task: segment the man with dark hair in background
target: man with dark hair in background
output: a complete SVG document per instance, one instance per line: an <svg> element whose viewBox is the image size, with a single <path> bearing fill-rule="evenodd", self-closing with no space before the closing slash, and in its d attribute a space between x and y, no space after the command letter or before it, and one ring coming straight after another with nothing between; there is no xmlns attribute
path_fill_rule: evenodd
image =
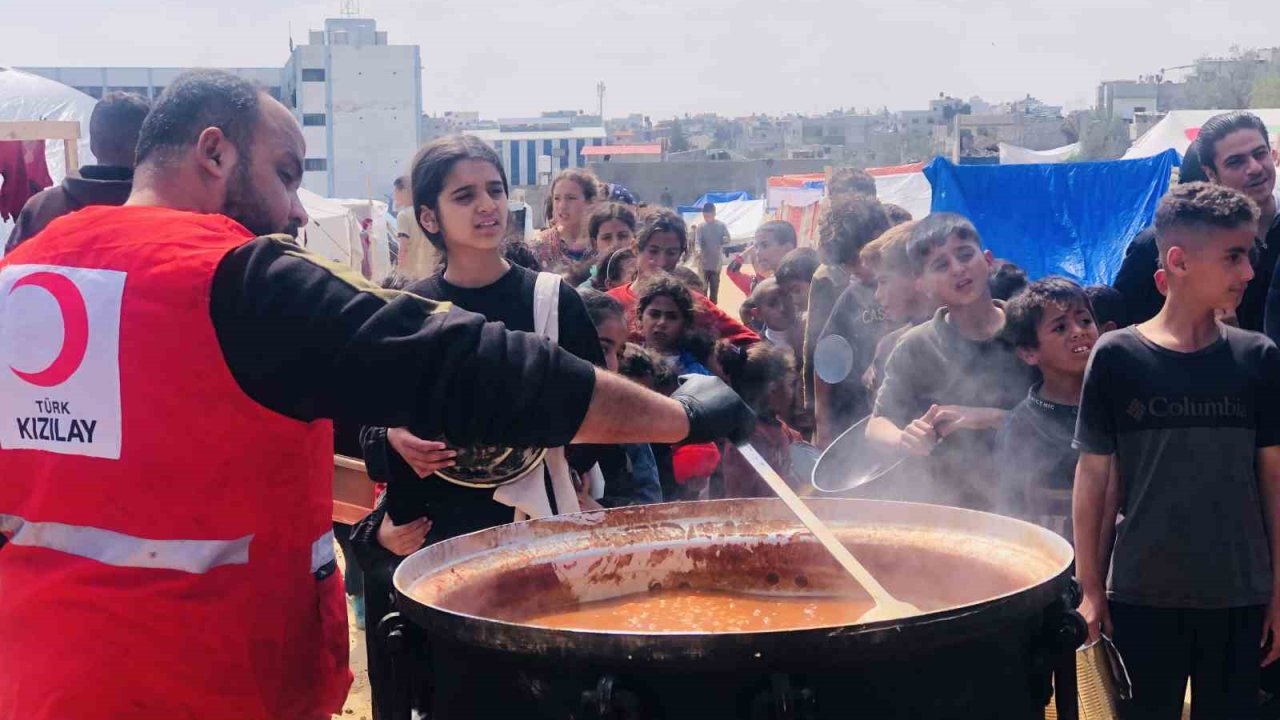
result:
<svg viewBox="0 0 1280 720"><path fill-rule="evenodd" d="M140 95L113 91L104 96L95 106L90 117L90 149L99 164L81 166L79 177L67 176L60 185L45 190L28 199L17 218L5 247L6 254L38 233L54 219L90 205L122 205L128 198L131 189L139 131L150 108L148 101Z"/></svg>
<svg viewBox="0 0 1280 720"><path fill-rule="evenodd" d="M333 418L352 424L415 425L456 445L557 446L570 443L707 442L717 437L742 438L755 426L752 412L715 377L692 378L667 399L595 368L535 334L511 332L474 314L405 293L382 290L345 268L300 249L290 238L308 219L299 199L306 143L294 115L260 88L221 70L184 72L165 90L140 130L134 188L124 207L91 207L62 219L0 261L0 463L0 716L38 720L58 718L187 717L314 720L340 711L350 684L346 615L331 530Z"/></svg>
<svg viewBox="0 0 1280 720"><path fill-rule="evenodd" d="M1280 249L1280 225L1277 221L1274 193L1276 176L1275 160L1266 126L1259 117L1249 112L1235 111L1214 116L1202 125L1198 137L1188 149L1180 171L1180 184L1207 180L1242 192L1255 202L1261 211L1253 263L1255 274L1237 308L1223 308L1222 311L1234 311L1239 327L1262 332L1268 294ZM1131 323L1144 322L1153 317L1163 305L1164 299L1154 280L1158 258L1153 227L1137 235L1131 244L1113 285L1127 300Z"/></svg>

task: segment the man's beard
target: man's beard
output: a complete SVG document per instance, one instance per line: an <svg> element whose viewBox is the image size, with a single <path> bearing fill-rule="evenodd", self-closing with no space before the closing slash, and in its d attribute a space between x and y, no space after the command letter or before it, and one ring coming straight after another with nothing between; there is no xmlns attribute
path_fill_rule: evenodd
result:
<svg viewBox="0 0 1280 720"><path fill-rule="evenodd" d="M296 238L298 233L298 225L291 220L282 228L275 224L268 209L263 206L260 200L261 195L254 187L249 173L250 159L246 153L239 160L227 187L227 195L222 210L223 214L240 223L256 236L284 233Z"/></svg>

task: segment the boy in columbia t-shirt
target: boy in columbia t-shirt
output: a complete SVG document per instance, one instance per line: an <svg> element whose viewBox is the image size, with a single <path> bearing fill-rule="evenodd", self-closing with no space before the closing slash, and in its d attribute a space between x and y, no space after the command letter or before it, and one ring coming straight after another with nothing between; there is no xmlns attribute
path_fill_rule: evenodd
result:
<svg viewBox="0 0 1280 720"><path fill-rule="evenodd" d="M1122 718L1179 719L1187 680L1192 679L1192 718L1256 718L1260 666L1280 657L1280 613L1272 564L1280 537L1280 351L1266 336L1218 323L1215 314L1234 310L1254 274L1251 262L1259 210L1245 195L1224 186L1193 183L1177 186L1161 201L1156 214L1157 243L1167 286L1166 303L1152 320L1103 336L1094 349L1085 377L1074 445L1081 451L1074 484L1073 510L1077 573L1086 597L1081 609L1093 638L1109 633L1124 659L1132 681L1133 697L1122 705ZM1115 526L1115 544L1109 558L1103 554L1104 530Z"/></svg>

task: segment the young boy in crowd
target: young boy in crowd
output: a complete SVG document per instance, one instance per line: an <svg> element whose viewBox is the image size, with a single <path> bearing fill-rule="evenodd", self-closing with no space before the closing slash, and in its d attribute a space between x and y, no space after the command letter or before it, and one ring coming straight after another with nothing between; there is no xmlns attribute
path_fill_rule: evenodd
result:
<svg viewBox="0 0 1280 720"><path fill-rule="evenodd" d="M786 221L775 220L764 223L757 229L752 245L747 251L733 257L726 269L726 276L745 294L750 294L760 281L776 273L784 256L797 248L797 235L793 226ZM745 263L751 263L753 272L749 275L741 271Z"/></svg>
<svg viewBox="0 0 1280 720"><path fill-rule="evenodd" d="M1118 290L1106 285L1092 285L1085 288L1085 292L1089 299L1100 335L1129 326L1128 310L1124 296Z"/></svg>
<svg viewBox="0 0 1280 720"><path fill-rule="evenodd" d="M1034 521L1070 539L1071 491L1079 453L1072 446L1086 364L1100 334L1085 290L1066 278L1048 277L1032 283L1006 304L1006 337L1013 343L1021 360L1038 371L1041 381L1031 388L1026 398L1013 409L996 436L996 463L999 473L1001 512Z"/></svg>
<svg viewBox="0 0 1280 720"><path fill-rule="evenodd" d="M828 263L816 272L811 289L805 335L806 382L813 387L813 405L817 426L818 444L823 447L865 414L869 408L869 401L864 395L846 396L832 394L832 386L812 376L813 353L818 341L830 334L839 335L854 348L855 365L852 372L856 382L870 363L876 344L889 328L874 300L870 273L859 261L862 248L890 228L890 223L882 205L875 199L863 195L847 194L833 197L819 218L820 242Z"/></svg>
<svg viewBox="0 0 1280 720"><path fill-rule="evenodd" d="M1086 598L1081 608L1093 638L1109 633L1124 659L1132 682L1132 699L1122 705L1122 717L1176 720L1180 715L1188 676L1192 684L1192 718L1256 718L1260 667L1280 657L1280 599L1273 572L1280 536L1280 353L1267 337L1218 323L1216 310L1236 307L1255 273L1250 261L1260 210L1246 195L1224 186L1194 183L1174 187L1158 206L1154 227L1168 291L1163 307L1152 320L1103 336L1094 349L1085 377L1075 443L1081 453L1075 478L1073 508L1077 574ZM1103 530L1115 526L1113 552L1104 555ZM1114 483L1117 501L1108 500Z"/></svg>
<svg viewBox="0 0 1280 720"><path fill-rule="evenodd" d="M797 334L797 316L791 295L784 290L774 278L766 278L756 285L748 300L752 321L751 327L758 327L766 340L772 344L794 352L802 342L802 337Z"/></svg>
<svg viewBox="0 0 1280 720"><path fill-rule="evenodd" d="M792 297L794 305L803 320L814 275L820 265L817 252L811 248L798 248L786 254L780 262L774 276L777 281Z"/></svg>
<svg viewBox="0 0 1280 720"><path fill-rule="evenodd" d="M983 250L977 230L965 217L941 212L921 220L913 231L906 250L923 289L939 307L933 319L905 333L890 357L868 429L868 438L891 449L926 457L923 498L946 504L990 510L997 506L992 458L996 430L1003 422L1008 411L1024 399L1032 381L1030 369L1016 357L1013 347L1001 336L1005 323L1004 303L992 299L988 282L991 254Z"/></svg>
<svg viewBox="0 0 1280 720"><path fill-rule="evenodd" d="M938 308L921 289L919 279L913 269L907 251L908 242L917 223L910 221L894 227L866 246L861 253L861 261L874 274L876 289L874 298L883 311L888 323L899 327L885 335L877 344L872 362L860 379L872 402L883 380L885 366L889 356L903 335L913 327L930 319Z"/></svg>

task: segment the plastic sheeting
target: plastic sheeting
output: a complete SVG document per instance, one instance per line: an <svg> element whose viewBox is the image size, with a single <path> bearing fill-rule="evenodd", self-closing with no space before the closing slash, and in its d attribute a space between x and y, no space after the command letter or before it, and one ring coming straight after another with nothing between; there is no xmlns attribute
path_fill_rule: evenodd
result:
<svg viewBox="0 0 1280 720"><path fill-rule="evenodd" d="M922 219L930 212L932 199L932 190L929 180L921 170L902 174L874 175L878 199L883 203L895 204L905 209L916 219Z"/></svg>
<svg viewBox="0 0 1280 720"><path fill-rule="evenodd" d="M1080 143L1074 143L1049 150L1039 151L1001 142L998 143L1000 164L1054 164L1072 161L1080 154Z"/></svg>
<svg viewBox="0 0 1280 720"><path fill-rule="evenodd" d="M1169 187L1172 169L1180 164L1177 152L1170 151L1148 159L1054 165L957 166L942 158L935 159L924 171L933 185L932 210L961 213L974 222L986 246L997 257L1016 263L1033 279L1053 274L1066 276L1084 284L1110 283L1118 270L1126 247L1136 234L1152 223L1156 206Z"/></svg>
<svg viewBox="0 0 1280 720"><path fill-rule="evenodd" d="M923 162L904 165L866 169L876 182L877 196L882 202L895 204L904 208L918 219L928 214L931 204L931 190L928 180L922 173ZM788 206L782 214L789 217L796 209L820 201L825 195L825 173L811 173L769 177L767 189L767 210L772 211Z"/></svg>
<svg viewBox="0 0 1280 720"><path fill-rule="evenodd" d="M693 204L685 206L679 206L678 211L682 214L693 212L700 212L704 204L711 203L716 205L718 210L720 205L733 202L742 201L750 201L754 199L749 192L743 191L734 191L732 192L712 192L705 194L696 200Z"/></svg>

